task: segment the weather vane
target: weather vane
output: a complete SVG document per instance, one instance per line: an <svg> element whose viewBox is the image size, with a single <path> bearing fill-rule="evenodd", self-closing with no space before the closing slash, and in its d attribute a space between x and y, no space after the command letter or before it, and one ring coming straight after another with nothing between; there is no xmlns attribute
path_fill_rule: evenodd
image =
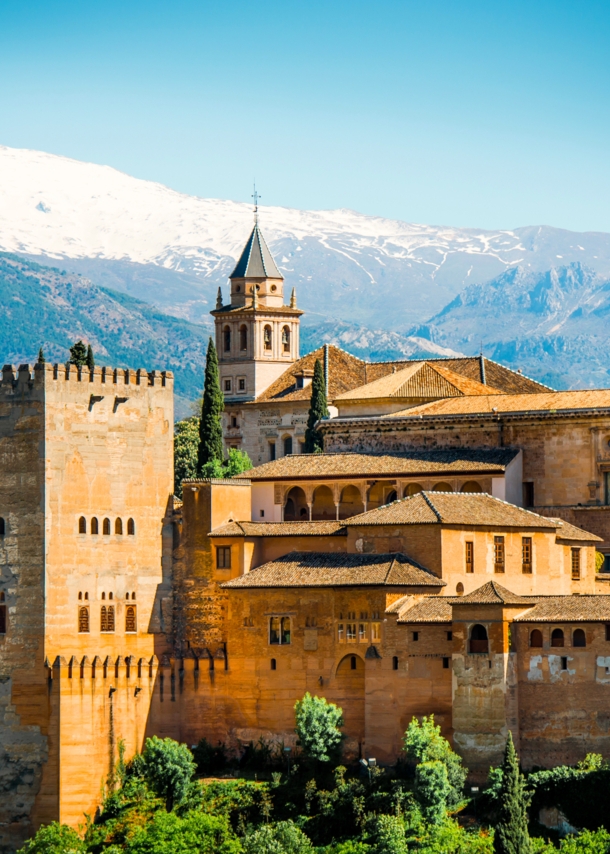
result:
<svg viewBox="0 0 610 854"><path fill-rule="evenodd" d="M254 181L254 191L252 197L254 200L254 218L255 224L258 224L258 201L260 197L256 189L256 185Z"/></svg>

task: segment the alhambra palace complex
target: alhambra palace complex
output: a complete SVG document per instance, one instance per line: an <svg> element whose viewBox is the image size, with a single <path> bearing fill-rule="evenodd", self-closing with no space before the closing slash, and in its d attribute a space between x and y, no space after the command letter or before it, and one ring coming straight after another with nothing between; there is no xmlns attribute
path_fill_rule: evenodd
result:
<svg viewBox="0 0 610 854"><path fill-rule="evenodd" d="M3 367L0 397L0 850L10 851L40 824L56 819L75 826L95 810L122 740L130 757L152 733L194 745L202 736L238 748L262 736L295 745L293 704L308 690L343 707L346 755L394 762L410 718L433 713L476 780L498 761L510 728L525 768L577 762L590 750L610 756L610 560L610 483L610 390L556 392L483 357L366 363L330 345L299 359L299 311L294 291L286 306L283 279L256 224L232 276L228 303L220 294L214 314L224 399L225 445L247 450L256 468L231 480L186 481L181 502L173 496L173 385L171 373L41 364ZM326 454L302 454L315 360L324 366L331 416L321 424Z"/></svg>

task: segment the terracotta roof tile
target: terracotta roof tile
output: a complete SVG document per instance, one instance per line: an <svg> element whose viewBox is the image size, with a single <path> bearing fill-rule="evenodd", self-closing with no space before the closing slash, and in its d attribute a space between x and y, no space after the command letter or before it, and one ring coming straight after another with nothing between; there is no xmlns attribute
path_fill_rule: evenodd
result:
<svg viewBox="0 0 610 854"><path fill-rule="evenodd" d="M345 520L346 526L377 525L430 524L471 525L492 527L541 528L555 529L559 526L557 522L483 493L445 493L424 491Z"/></svg>
<svg viewBox="0 0 610 854"><path fill-rule="evenodd" d="M490 581L468 594L461 597L451 597L452 605L487 604L527 605L531 604L531 597L523 597L513 593L494 581Z"/></svg>
<svg viewBox="0 0 610 854"><path fill-rule="evenodd" d="M591 595L581 595L528 597L533 606L530 610L516 618L517 622L610 622L610 595L593 594Z"/></svg>
<svg viewBox="0 0 610 854"><path fill-rule="evenodd" d="M448 597L440 596L427 597L416 600L409 596L410 602L405 603L406 607L404 607L400 610L397 622L401 624L426 623L452 623L452 604Z"/></svg>
<svg viewBox="0 0 610 854"><path fill-rule="evenodd" d="M553 521L557 522L559 526L557 533L557 540L596 542L603 542L603 539L590 532L588 532L560 518L548 517Z"/></svg>
<svg viewBox="0 0 610 854"><path fill-rule="evenodd" d="M519 450L502 448L492 449L457 449L417 451L400 454L368 454L348 453L291 455L263 464L235 477L249 479L253 481L307 478L312 479L338 476L400 476L429 473L438 475L462 472L501 473L518 454Z"/></svg>
<svg viewBox="0 0 610 854"><path fill-rule="evenodd" d="M342 522L315 521L268 523L243 521L239 522L231 522L215 529L208 535L212 537L227 537L236 536L240 537L261 536L269 537L286 536L347 536L347 530Z"/></svg>
<svg viewBox="0 0 610 854"><path fill-rule="evenodd" d="M367 384L351 390L335 398L336 402L385 398L444 398L468 395L488 395L503 393L498 390L466 377L440 364L425 363L415 363Z"/></svg>
<svg viewBox="0 0 610 854"><path fill-rule="evenodd" d="M403 554L383 554L371 555L306 552L292 552L280 558L262 565L246 574L223 584L227 588L337 587L342 586L396 586L401 587L418 586L439 587L446 586L445 582Z"/></svg>

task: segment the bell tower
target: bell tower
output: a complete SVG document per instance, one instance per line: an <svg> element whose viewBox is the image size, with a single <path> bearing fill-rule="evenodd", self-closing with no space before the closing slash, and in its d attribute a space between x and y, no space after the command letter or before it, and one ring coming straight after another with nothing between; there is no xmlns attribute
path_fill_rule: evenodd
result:
<svg viewBox="0 0 610 854"><path fill-rule="evenodd" d="M215 320L216 347L218 352L221 386L227 403L240 403L255 400L293 363L299 358L299 324L302 313L296 306L296 295L293 288L289 306L284 304L284 280L264 239L258 223L257 195L255 190L254 226L230 278L230 304L224 305L220 287L215 310L211 312Z"/></svg>

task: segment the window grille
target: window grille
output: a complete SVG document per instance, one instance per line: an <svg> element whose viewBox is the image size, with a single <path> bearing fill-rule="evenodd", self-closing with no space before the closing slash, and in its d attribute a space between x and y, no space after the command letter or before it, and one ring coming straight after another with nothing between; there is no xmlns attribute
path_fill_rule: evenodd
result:
<svg viewBox="0 0 610 854"><path fill-rule="evenodd" d="M89 633L90 629L89 616L89 608L85 606L79 607L78 618L78 633Z"/></svg>
<svg viewBox="0 0 610 854"><path fill-rule="evenodd" d="M494 571L497 573L505 573L505 540L504 536L494 536Z"/></svg>
<svg viewBox="0 0 610 854"><path fill-rule="evenodd" d="M136 607L131 605L126 608L125 621L125 631L128 633L136 633Z"/></svg>
<svg viewBox="0 0 610 854"><path fill-rule="evenodd" d="M571 548L571 574L572 580L580 580L581 576L580 548Z"/></svg>

